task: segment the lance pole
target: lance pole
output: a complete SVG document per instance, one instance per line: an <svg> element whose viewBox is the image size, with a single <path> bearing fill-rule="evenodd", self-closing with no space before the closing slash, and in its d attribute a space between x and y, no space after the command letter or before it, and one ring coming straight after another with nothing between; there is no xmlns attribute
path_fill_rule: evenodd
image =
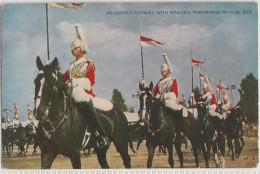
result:
<svg viewBox="0 0 260 174"><path fill-rule="evenodd" d="M144 69L143 56L143 48L140 40L141 52L141 58L142 72L142 82L144 82ZM140 37L142 36L141 27L141 22L140 25ZM139 38L139 39L140 39L141 38ZM145 84L144 83L144 85L145 85Z"/></svg>
<svg viewBox="0 0 260 174"><path fill-rule="evenodd" d="M192 48L191 51L191 63L192 67L191 65L192 77L192 88L191 92L193 92L193 71L192 58ZM193 105L193 96L192 98L192 107Z"/></svg>
<svg viewBox="0 0 260 174"><path fill-rule="evenodd" d="M200 85L200 93L201 91L201 78L199 73Z"/></svg>
<svg viewBox="0 0 260 174"><path fill-rule="evenodd" d="M47 49L48 63L50 61L49 50L49 38L48 25L48 3L46 3L46 20L47 34Z"/></svg>

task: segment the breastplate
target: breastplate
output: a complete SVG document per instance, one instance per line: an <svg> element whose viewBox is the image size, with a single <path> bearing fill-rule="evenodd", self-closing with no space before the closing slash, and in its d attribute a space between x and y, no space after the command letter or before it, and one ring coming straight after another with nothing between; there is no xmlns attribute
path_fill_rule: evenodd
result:
<svg viewBox="0 0 260 174"><path fill-rule="evenodd" d="M87 72L86 68L88 64L87 61L84 61L76 65L75 64L74 62L73 65L71 66L73 66L70 71L70 78L85 78L87 73Z"/></svg>

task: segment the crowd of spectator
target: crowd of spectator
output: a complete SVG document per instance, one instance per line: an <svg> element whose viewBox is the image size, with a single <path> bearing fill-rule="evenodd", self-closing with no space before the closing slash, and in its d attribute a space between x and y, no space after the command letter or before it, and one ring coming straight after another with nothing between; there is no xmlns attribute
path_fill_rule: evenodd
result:
<svg viewBox="0 0 260 174"><path fill-rule="evenodd" d="M244 124L243 128L244 132L244 137L248 138L253 137L258 137L258 126L254 123L252 124Z"/></svg>

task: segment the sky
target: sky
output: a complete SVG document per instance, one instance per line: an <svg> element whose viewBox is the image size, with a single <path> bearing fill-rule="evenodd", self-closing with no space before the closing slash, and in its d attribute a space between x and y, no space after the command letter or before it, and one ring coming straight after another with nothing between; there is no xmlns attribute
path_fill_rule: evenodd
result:
<svg viewBox="0 0 260 174"><path fill-rule="evenodd" d="M142 76L141 61L141 49L139 39L141 31L143 36L151 38L161 42L166 42L165 47L143 47L144 71L144 78L148 86L151 80L155 85L161 77L160 68L163 61L162 53L167 53L173 67L173 72L171 76L177 79L179 94L178 101L182 100L182 93L187 100L191 92L192 84L191 58L202 61L206 58L205 71L197 67L193 67L193 87L199 86L199 73L204 74L217 82L220 78L225 85L235 85L236 89L232 90L233 105L236 105L240 98L237 90L240 86L241 79L245 78L248 73L252 72L254 76L258 79L258 37L257 33L258 19L257 4L253 2L142 2L90 2L78 10L54 8L48 10L49 49L51 62L56 56L59 61L61 72L65 72L74 58L71 53L71 43L76 35L75 24L81 25L89 47L89 53L84 55L94 61L96 69L96 83L93 87L94 95L111 101L113 89L117 89L121 92L127 106L134 107L136 112L138 105L138 98L132 98L132 94L136 94ZM47 46L46 3L7 3L2 5L2 41L1 64L1 101L2 109L14 110L14 103L18 105L20 121L27 120L27 103L34 109L34 80L38 72L36 65L36 57L39 56L45 65L47 58ZM211 85L215 93L215 82L211 80ZM231 102L231 93L229 89L228 93ZM9 114L12 120L14 115Z"/></svg>

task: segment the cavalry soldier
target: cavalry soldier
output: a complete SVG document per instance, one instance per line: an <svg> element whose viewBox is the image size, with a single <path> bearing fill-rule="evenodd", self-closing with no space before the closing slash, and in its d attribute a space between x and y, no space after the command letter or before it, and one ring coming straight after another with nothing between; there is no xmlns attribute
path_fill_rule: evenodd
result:
<svg viewBox="0 0 260 174"><path fill-rule="evenodd" d="M17 128L21 125L18 114L16 114L14 118L13 123L14 130L15 132Z"/></svg>
<svg viewBox="0 0 260 174"><path fill-rule="evenodd" d="M159 81L153 89L153 94L158 98L164 101L165 106L167 110L167 114L172 115L173 115L172 112L178 111L182 111L182 117L187 117L188 113L187 109L180 104L177 103L178 94L178 90L177 81L176 79L170 76L170 74L172 71L172 67L168 57L166 53L163 54L164 62L161 66L161 74L163 78L159 80ZM181 122L182 118L176 118L179 116L175 116L177 117L174 117L176 125L177 131L180 134L182 123L179 122Z"/></svg>
<svg viewBox="0 0 260 174"><path fill-rule="evenodd" d="M28 117L27 124L34 124L32 118L32 116L30 114Z"/></svg>
<svg viewBox="0 0 260 174"><path fill-rule="evenodd" d="M88 47L82 30L79 24L74 27L76 28L77 36L73 41L71 47L71 51L73 56L77 59L71 63L68 69L63 76L63 80L69 85L67 86L72 86L72 97L78 108L88 114L88 121L89 125L88 132L95 133L98 137L98 145L100 149L108 145L108 140L107 135L102 125L95 109L93 101L95 97L93 92L92 87L95 83L95 69L94 62L90 59L83 56L83 54L88 54Z"/></svg>
<svg viewBox="0 0 260 174"><path fill-rule="evenodd" d="M218 113L216 112L217 106L217 102L214 94L211 89L211 87L207 78L205 76L205 82L202 87L203 93L201 97L202 99L206 99L206 103L207 101L209 104L209 115L213 120L213 122L217 132L216 131L215 135L214 137L216 138L218 132L223 131L223 126L221 122L222 116Z"/></svg>
<svg viewBox="0 0 260 174"><path fill-rule="evenodd" d="M230 113L231 113L232 107L227 96L228 95L223 95L223 99L222 110L223 114L222 114L224 118L225 120Z"/></svg>

